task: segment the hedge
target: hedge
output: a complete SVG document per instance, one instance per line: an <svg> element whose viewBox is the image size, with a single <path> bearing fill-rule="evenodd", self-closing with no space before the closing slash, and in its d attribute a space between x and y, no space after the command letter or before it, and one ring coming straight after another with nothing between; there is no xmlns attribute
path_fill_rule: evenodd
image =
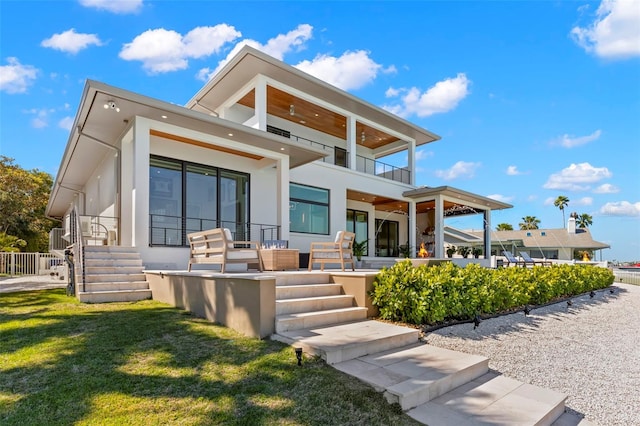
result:
<svg viewBox="0 0 640 426"><path fill-rule="evenodd" d="M378 307L382 319L407 323L432 325L452 320L469 320L480 314L494 314L511 310L526 305L539 305L561 298L608 287L614 282L614 275L609 269L587 265L555 265L548 267L487 269L476 264L468 264L464 269L451 263L445 263L435 266L419 266L414 268L409 260L397 263L392 268L385 268L377 275L371 295L373 304Z"/></svg>

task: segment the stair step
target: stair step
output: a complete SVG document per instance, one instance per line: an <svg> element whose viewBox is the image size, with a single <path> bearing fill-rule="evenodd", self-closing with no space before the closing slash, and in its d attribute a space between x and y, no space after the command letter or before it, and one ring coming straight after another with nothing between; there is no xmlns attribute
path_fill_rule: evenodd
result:
<svg viewBox="0 0 640 426"><path fill-rule="evenodd" d="M97 246L84 246L85 253L97 252L108 253L137 253L137 250L133 247L128 246L104 245Z"/></svg>
<svg viewBox="0 0 640 426"><path fill-rule="evenodd" d="M418 342L419 330L371 320L365 320L335 325L312 327L304 329L285 331L278 331L271 338L301 348L306 353L320 356L329 364L336 364L336 368L344 362L365 355L402 347Z"/></svg>
<svg viewBox="0 0 640 426"><path fill-rule="evenodd" d="M297 272L293 273L281 273L276 276L276 286L298 285L311 284L327 284L331 282L331 274L326 272Z"/></svg>
<svg viewBox="0 0 640 426"><path fill-rule="evenodd" d="M85 267L139 267L141 271L143 268L143 261L139 258L118 259L106 258L85 258Z"/></svg>
<svg viewBox="0 0 640 426"><path fill-rule="evenodd" d="M542 425L550 425L563 414L566 396L557 392L521 382L495 373L488 373L411 410L407 414L418 421L433 426L442 426L454 424L476 425L497 424Z"/></svg>
<svg viewBox="0 0 640 426"><path fill-rule="evenodd" d="M128 281L124 282L110 282L90 283L86 283L84 287L87 293L92 292L106 291L129 290L149 290L149 283L146 281Z"/></svg>
<svg viewBox="0 0 640 426"><path fill-rule="evenodd" d="M125 302L143 300L152 298L151 290L120 290L118 291L107 291L85 292L79 292L78 295L80 302L89 303Z"/></svg>
<svg viewBox="0 0 640 426"><path fill-rule="evenodd" d="M128 274L86 274L85 272L84 281L87 283L119 282L136 281L146 281L146 277L144 273Z"/></svg>
<svg viewBox="0 0 640 426"><path fill-rule="evenodd" d="M364 307L350 307L348 308L334 309L322 311L296 313L280 315L276 315L276 321L275 328L277 333L327 325L332 324L336 324L366 319L368 309Z"/></svg>
<svg viewBox="0 0 640 426"><path fill-rule="evenodd" d="M84 256L85 261L88 259L106 259L110 260L121 259L140 259L139 253L133 252L103 252L85 251Z"/></svg>
<svg viewBox="0 0 640 426"><path fill-rule="evenodd" d="M276 286L276 299L279 300L300 298L307 297L312 297L336 295L340 295L342 291L342 286L339 284L304 284L302 285L294 285Z"/></svg>
<svg viewBox="0 0 640 426"><path fill-rule="evenodd" d="M405 410L415 407L435 398L461 385L488 373L488 359L482 356L472 355L440 348L429 345L422 344L400 349L394 349L358 358L336 366L340 370L352 375L371 385L379 391L383 391L387 400L391 403L397 403Z"/></svg>
<svg viewBox="0 0 640 426"><path fill-rule="evenodd" d="M595 426L595 424L573 413L565 411L557 420L552 423L552 426Z"/></svg>
<svg viewBox="0 0 640 426"><path fill-rule="evenodd" d="M276 300L276 315L300 313L331 310L352 307L354 299L352 295L334 295L332 296L327 296L300 298L294 299Z"/></svg>
<svg viewBox="0 0 640 426"><path fill-rule="evenodd" d="M142 266L88 266L85 263L85 274L89 275L110 274L142 274Z"/></svg>

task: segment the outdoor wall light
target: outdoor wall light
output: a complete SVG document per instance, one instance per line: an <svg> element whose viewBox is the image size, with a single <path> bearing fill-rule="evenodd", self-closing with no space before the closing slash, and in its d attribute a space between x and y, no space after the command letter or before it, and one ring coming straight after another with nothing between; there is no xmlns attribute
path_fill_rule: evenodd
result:
<svg viewBox="0 0 640 426"><path fill-rule="evenodd" d="M295 108L293 104L290 105L289 114L292 116L296 115L295 114Z"/></svg>
<svg viewBox="0 0 640 426"><path fill-rule="evenodd" d="M120 112L120 109L115 102L116 101L111 100L109 101L107 101L104 105L104 109L111 109L117 111L115 112Z"/></svg>
<svg viewBox="0 0 640 426"><path fill-rule="evenodd" d="M302 352L303 352L302 348L295 348L295 352L297 360L298 366L302 366Z"/></svg>

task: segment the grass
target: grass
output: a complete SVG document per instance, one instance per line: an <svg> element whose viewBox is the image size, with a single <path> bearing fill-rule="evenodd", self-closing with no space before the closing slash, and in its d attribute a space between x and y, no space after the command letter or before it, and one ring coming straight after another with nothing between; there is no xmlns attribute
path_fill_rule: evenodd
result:
<svg viewBox="0 0 640 426"><path fill-rule="evenodd" d="M123 425L215 425L296 424L313 425L344 424L381 425L418 424L385 401L382 395L351 377L341 373L315 358L305 359L303 367L297 367L293 348L274 341L247 338L227 328L196 318L185 312L154 301L130 303L82 304L64 294L64 289L0 294L0 425L78 424Z"/></svg>

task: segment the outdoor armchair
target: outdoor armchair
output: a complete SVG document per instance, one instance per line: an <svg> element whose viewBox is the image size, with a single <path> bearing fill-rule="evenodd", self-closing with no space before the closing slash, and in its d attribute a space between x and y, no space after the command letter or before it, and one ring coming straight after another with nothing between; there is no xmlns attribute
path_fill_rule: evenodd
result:
<svg viewBox="0 0 640 426"><path fill-rule="evenodd" d="M216 228L214 229L187 234L190 246L190 255L188 269L190 272L193 264L220 264L222 273L224 273L227 264L239 264L256 265L258 270L262 271L262 261L260 253L260 243L252 241L233 241L230 230L226 228Z"/></svg>
<svg viewBox="0 0 640 426"><path fill-rule="evenodd" d="M315 262L319 264L322 271L325 263L336 264L340 264L343 272L346 264L351 263L352 270L355 270L355 263L352 249L355 238L355 233L344 231L339 231L336 236L334 242L312 242L310 246L310 250L308 270L311 271Z"/></svg>

